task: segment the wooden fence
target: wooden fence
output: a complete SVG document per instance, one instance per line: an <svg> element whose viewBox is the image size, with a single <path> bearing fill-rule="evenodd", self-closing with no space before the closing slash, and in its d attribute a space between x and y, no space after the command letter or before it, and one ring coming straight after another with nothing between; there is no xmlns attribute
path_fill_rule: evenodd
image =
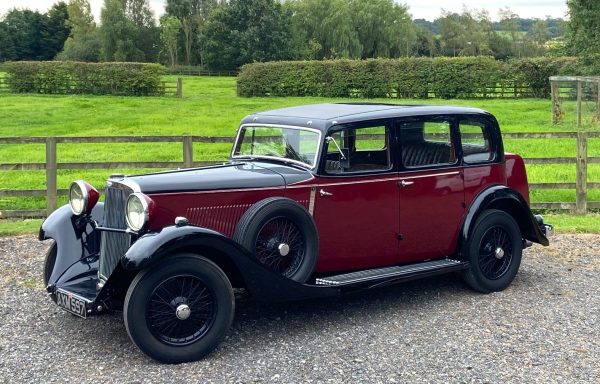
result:
<svg viewBox="0 0 600 384"><path fill-rule="evenodd" d="M206 70L195 68L179 68L167 68L167 74L172 75L177 75L200 76L217 76L234 77L238 75L238 71L218 71Z"/></svg>
<svg viewBox="0 0 600 384"><path fill-rule="evenodd" d="M186 168L204 165L224 160L219 158L212 161L194 161L193 156L193 143L232 143L233 139L229 137L177 136L120 136L116 137L28 137L0 138L0 144L45 144L45 153L46 161L42 163L0 163L0 171L17 170L46 170L46 190L14 190L0 189L0 197L46 197L47 210L10 210L0 211L0 218L44 217L57 208L57 197L68 195L68 189L57 189L57 170L66 170L141 168ZM576 202L540 202L531 204L534 209L566 210L584 214L590 209L600 209L600 202L587 200L587 190L600 188L600 182L587 182L587 164L600 164L600 157L587 157L588 138L600 138L600 132L559 132L555 133L507 133L502 136L506 139L543 139L564 138L577 140L577 157L543 158L525 158L526 164L576 164L576 181L556 183L530 183L531 190L564 189L576 189ZM182 161L156 162L97 162L87 163L79 162L57 163L57 144L72 143L172 143L177 142L182 144Z"/></svg>

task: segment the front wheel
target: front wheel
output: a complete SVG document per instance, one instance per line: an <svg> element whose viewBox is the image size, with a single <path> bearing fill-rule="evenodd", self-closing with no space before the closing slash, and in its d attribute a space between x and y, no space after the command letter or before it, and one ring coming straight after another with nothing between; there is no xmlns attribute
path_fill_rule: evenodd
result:
<svg viewBox="0 0 600 384"><path fill-rule="evenodd" d="M485 293L503 290L508 287L518 272L522 256L522 238L519 227L513 218L504 211L496 210L486 210L477 220L473 231L465 245L463 251L471 266L464 273L464 278L468 285L475 290Z"/></svg>
<svg viewBox="0 0 600 384"><path fill-rule="evenodd" d="M142 272L134 279L129 288L124 302L124 320L127 331L132 340L145 354L158 361L166 363L178 363L198 360L213 350L223 338L232 321L234 312L234 297L231 285L226 275L218 266L206 258L189 254L181 254L167 259L150 269Z"/></svg>

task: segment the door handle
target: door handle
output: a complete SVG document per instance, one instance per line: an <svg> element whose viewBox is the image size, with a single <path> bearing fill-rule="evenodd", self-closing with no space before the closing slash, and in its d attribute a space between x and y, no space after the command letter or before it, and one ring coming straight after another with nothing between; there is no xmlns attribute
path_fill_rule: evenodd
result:
<svg viewBox="0 0 600 384"><path fill-rule="evenodd" d="M328 196L332 196L333 194L328 192L323 189L320 189L319 193L321 197Z"/></svg>
<svg viewBox="0 0 600 384"><path fill-rule="evenodd" d="M399 183L401 187L404 187L409 186L414 184L414 182L412 181L407 181L403 180Z"/></svg>

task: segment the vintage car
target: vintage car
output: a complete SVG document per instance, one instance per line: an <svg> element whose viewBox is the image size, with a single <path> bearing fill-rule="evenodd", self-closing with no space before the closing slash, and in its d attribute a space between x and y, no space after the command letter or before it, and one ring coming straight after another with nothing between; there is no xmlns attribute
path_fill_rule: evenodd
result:
<svg viewBox="0 0 600 384"><path fill-rule="evenodd" d="M197 360L214 349L226 333L234 315L234 289L242 289L260 300L292 300L338 296L343 293L457 271L471 288L481 292L503 291L518 273L523 249L534 242L547 246L552 227L530 211L527 178L522 157L504 152L498 121L490 114L477 108L375 104L322 104L287 108L254 114L242 119L228 163L211 166L132 176L113 175L107 180L104 203L99 202L99 192L84 181L75 181L70 188L70 202L47 217L40 230L40 240L54 239L46 258L43 278L48 294L58 306L81 317L122 309L129 338L147 355L158 361L172 363Z"/></svg>

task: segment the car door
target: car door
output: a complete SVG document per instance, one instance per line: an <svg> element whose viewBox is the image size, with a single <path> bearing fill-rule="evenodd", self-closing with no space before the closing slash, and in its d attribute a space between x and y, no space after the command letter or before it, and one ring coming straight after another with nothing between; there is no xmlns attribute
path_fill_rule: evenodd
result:
<svg viewBox="0 0 600 384"><path fill-rule="evenodd" d="M452 255L455 251L459 228L464 211L463 172L459 162L456 145L457 135L454 119L448 117L398 119L397 123L400 140L399 209L399 222L401 240L399 244L399 261L403 263L437 258Z"/></svg>
<svg viewBox="0 0 600 384"><path fill-rule="evenodd" d="M316 272L355 270L397 264L398 248L398 175L393 161L391 125L389 121L377 121L363 124L340 127L329 134L333 139L328 142L324 148L320 174L316 187L314 217L320 237L320 254ZM340 166L344 161L340 154L340 149L348 150L349 167Z"/></svg>

